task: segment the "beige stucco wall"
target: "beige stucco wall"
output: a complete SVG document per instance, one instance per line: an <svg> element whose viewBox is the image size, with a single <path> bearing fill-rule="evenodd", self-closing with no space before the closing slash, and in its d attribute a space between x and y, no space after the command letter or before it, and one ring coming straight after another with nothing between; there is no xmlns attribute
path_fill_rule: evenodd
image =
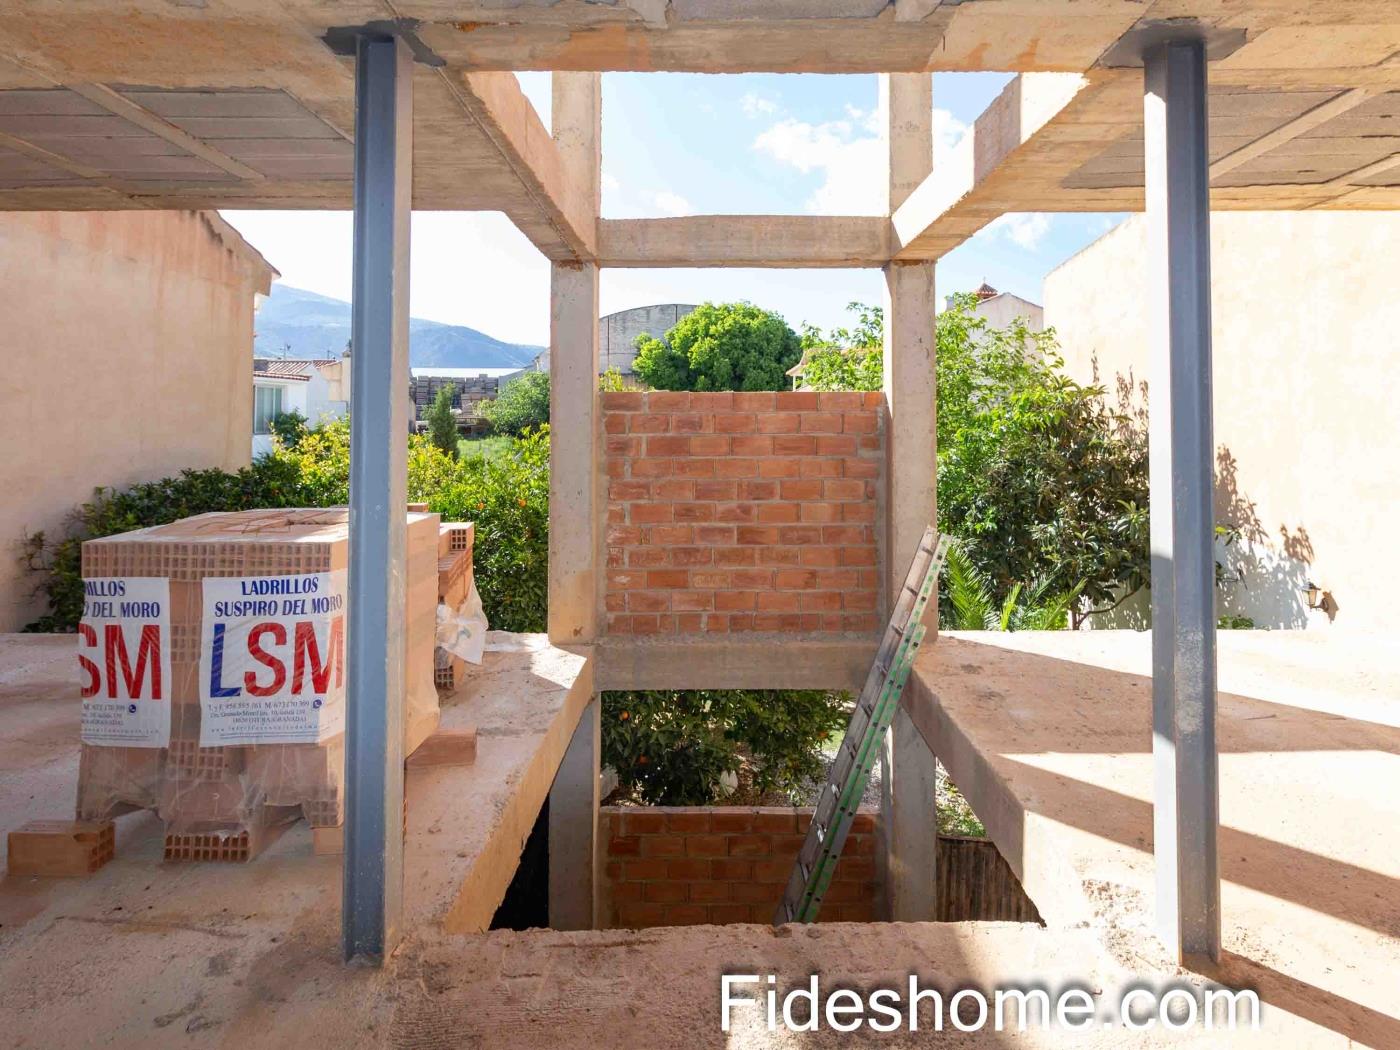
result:
<svg viewBox="0 0 1400 1050"><path fill-rule="evenodd" d="M1217 453L1217 519L1244 527L1247 538L1231 559L1246 568L1245 583L1227 588L1221 610L1251 616L1259 626L1326 626L1378 630L1400 626L1400 564L1394 553L1400 524L1400 310L1394 261L1400 257L1400 215L1392 213L1214 213L1211 217L1215 434ZM1136 215L1051 273L1045 281L1045 322L1057 330L1070 371L1083 380L1097 375L1116 400L1120 381L1134 389L1133 403L1143 404L1137 385L1148 377L1144 220ZM1330 592L1337 608L1332 616L1307 611L1300 588L1310 579Z"/></svg>
<svg viewBox="0 0 1400 1050"><path fill-rule="evenodd" d="M61 529L72 508L89 497L93 488L160 478L188 467L238 467L249 462L251 442L252 347L255 292L266 292L272 271L217 215L191 212L0 213L0 449L0 490L0 631L16 630L43 609L31 596L33 581L18 561L18 546L26 532Z"/></svg>

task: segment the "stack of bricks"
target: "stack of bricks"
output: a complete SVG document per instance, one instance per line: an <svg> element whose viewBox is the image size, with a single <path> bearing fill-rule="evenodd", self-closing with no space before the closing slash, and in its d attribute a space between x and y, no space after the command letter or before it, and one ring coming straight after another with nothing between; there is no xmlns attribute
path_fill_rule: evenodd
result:
<svg viewBox="0 0 1400 1050"><path fill-rule="evenodd" d="M438 550L438 604L455 613L467 599L473 583L474 527L472 523L444 522L440 527ZM439 646L434 650L434 675L436 688L446 693L455 690L461 683L465 675L465 661L459 656Z"/></svg>
<svg viewBox="0 0 1400 1050"><path fill-rule="evenodd" d="M605 613L609 634L691 634L713 632L861 632L877 630L880 577L877 510L882 491L884 452L883 395L857 392L703 393L628 391L602 394L607 479Z"/></svg>
<svg viewBox="0 0 1400 1050"><path fill-rule="evenodd" d="M640 928L654 926L771 922L811 819L812 809L719 807L697 808L604 807L601 832L607 844L605 901L607 921L610 928ZM857 815L820 913L820 921L875 921L879 889L875 870L876 812L864 810Z"/></svg>
<svg viewBox="0 0 1400 1050"><path fill-rule="evenodd" d="M348 560L348 512L343 509L293 509L205 514L170 524L85 542L81 551L84 578L162 576L170 580L171 726L167 748L82 745L78 777L77 818L98 823L134 809L155 809L166 826L165 859L249 861L287 824L301 815L316 828L339 826L344 816L344 736L339 734L319 743L201 746L200 660L204 579L290 575L345 570ZM439 709L431 662L435 639L439 515L408 513L405 600L405 754L410 753L438 727Z"/></svg>

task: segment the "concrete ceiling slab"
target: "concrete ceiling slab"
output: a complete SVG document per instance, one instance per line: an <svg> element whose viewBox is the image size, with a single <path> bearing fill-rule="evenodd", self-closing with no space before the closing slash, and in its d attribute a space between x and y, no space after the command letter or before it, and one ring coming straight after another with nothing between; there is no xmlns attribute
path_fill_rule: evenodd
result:
<svg viewBox="0 0 1400 1050"><path fill-rule="evenodd" d="M0 0L0 145L28 159L10 161L0 207L348 207L353 114L353 64L323 43L328 28L397 19L418 20L413 32L443 65L415 67L414 204L421 209L503 210L551 260L595 258L598 216L564 175L552 139L505 69L873 72L987 70L1093 75L1093 83L1049 119L1008 103L994 115L1016 133L1005 149L979 149L946 169L953 188L924 195L949 234L919 238L918 257L936 257L978 224L1007 211L1140 208L1141 77L1101 68L1108 51L1135 27L1175 21L1244 41L1213 66L1213 160L1236 153L1229 179L1216 183L1218 207L1400 206L1385 152L1397 136L1394 92L1400 88L1400 4L1392 0L1231 0L779 0L336 0L124 0ZM1319 128L1302 130L1274 157L1259 145L1319 104L1361 88L1377 96ZM1307 184L1250 183L1278 175L1284 162L1295 162ZM1367 170L1350 183L1337 174L1344 158ZM984 124L983 143L1002 133Z"/></svg>
<svg viewBox="0 0 1400 1050"><path fill-rule="evenodd" d="M69 184L80 181L82 177L20 152L0 146L0 188L11 189L27 186L51 186Z"/></svg>
<svg viewBox="0 0 1400 1050"><path fill-rule="evenodd" d="M1400 91L1375 96L1225 172L1212 176L1213 188L1323 184L1397 152L1400 141ZM1210 92L1210 154L1213 161L1226 157L1341 96L1339 91L1245 89L1226 86ZM1136 126L1062 180L1065 189L1094 189L1142 186L1144 168L1142 130Z"/></svg>

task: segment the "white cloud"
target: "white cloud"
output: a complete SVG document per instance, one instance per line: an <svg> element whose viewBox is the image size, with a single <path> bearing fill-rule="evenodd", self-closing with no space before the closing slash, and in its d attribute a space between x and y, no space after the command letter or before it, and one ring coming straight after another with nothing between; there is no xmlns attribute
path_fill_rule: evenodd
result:
<svg viewBox="0 0 1400 1050"><path fill-rule="evenodd" d="M994 220L985 227L982 233L989 236L1002 236L1025 250L1035 250L1048 233L1051 225L1051 215L1046 213L1007 213Z"/></svg>
<svg viewBox="0 0 1400 1050"><path fill-rule="evenodd" d="M745 116L752 118L775 115L779 110L779 104L775 99L752 92L748 92L740 100L740 107Z"/></svg>
<svg viewBox="0 0 1400 1050"><path fill-rule="evenodd" d="M664 216L683 216L693 214L694 209L690 202L678 194L668 191L663 191L655 194L653 200L655 206Z"/></svg>
<svg viewBox="0 0 1400 1050"><path fill-rule="evenodd" d="M805 203L808 211L821 214L882 215L886 210L887 157L883 137L866 132L864 126L848 118L815 124L785 117L756 137L752 148L804 174L820 173L824 180Z"/></svg>
<svg viewBox="0 0 1400 1050"><path fill-rule="evenodd" d="M951 153L968 129L969 125L958 119L949 111L935 107L933 114L934 148L935 166L941 157Z"/></svg>
<svg viewBox="0 0 1400 1050"><path fill-rule="evenodd" d="M820 214L881 215L886 212L888 159L883 113L878 107L867 111L847 103L844 118L815 124L788 117L779 120L755 138L753 149L804 174L820 173L824 180L805 203L809 212ZM935 163L953 149L968 127L946 110L934 109Z"/></svg>
<svg viewBox="0 0 1400 1050"><path fill-rule="evenodd" d="M630 184L625 188L620 179L604 171L601 183L603 194L602 210L604 215L610 218L639 218L660 216L675 217L695 214L695 207L687 198L671 190L643 190Z"/></svg>

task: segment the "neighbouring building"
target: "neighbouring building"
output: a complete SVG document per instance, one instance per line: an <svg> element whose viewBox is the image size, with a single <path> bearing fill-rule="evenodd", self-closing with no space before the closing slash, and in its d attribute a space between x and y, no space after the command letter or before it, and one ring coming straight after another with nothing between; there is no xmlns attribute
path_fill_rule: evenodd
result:
<svg viewBox="0 0 1400 1050"><path fill-rule="evenodd" d="M1392 212L1218 212L1211 215L1216 521L1239 529L1240 539L1217 556L1228 571L1243 571L1243 580L1221 591L1221 613L1251 617L1259 627L1341 626L1379 630L1399 624L1392 574L1376 571L1391 562L1400 520L1400 432L1395 422L1400 383L1392 362L1400 329L1400 302L1390 261L1400 255L1400 216ZM1077 379L1103 382L1111 400L1145 415L1152 321L1145 292L1146 226L1135 215L1060 266L1045 281L1046 319L1057 331L1068 367ZM1145 624L1145 595L1111 625Z"/></svg>
<svg viewBox="0 0 1400 1050"><path fill-rule="evenodd" d="M992 328L1005 328L1018 318L1024 319L1030 331L1035 332L1043 331L1045 324L1044 311L1041 306L1012 293L999 291L985 282L975 291L979 301L973 309L975 315L985 318Z"/></svg>
<svg viewBox="0 0 1400 1050"><path fill-rule="evenodd" d="M337 358L323 359L255 358L253 370L254 388L252 450L254 457L269 451L273 448L271 422L279 415L296 411L312 425L343 417L349 411L351 358L348 352Z"/></svg>
<svg viewBox="0 0 1400 1050"><path fill-rule="evenodd" d="M276 271L215 212L132 210L116 212L5 212L0 215L0 344L6 364L0 379L0 440L10 453L0 465L0 543L0 632L17 630L43 610L20 556L25 535L61 532L73 510L100 486L120 486L167 476L185 468L236 468L249 463L253 412L252 352L255 299L268 292Z"/></svg>
<svg viewBox="0 0 1400 1050"><path fill-rule="evenodd" d="M1045 326L1043 307L1011 293L1000 292L985 282L976 291L978 301L972 311L974 315L985 318L992 328L1005 328L1018 319L1023 319L1031 332L1042 332ZM805 378L808 368L810 351L806 351L799 362L785 373L792 378L792 390L797 391L806 389ZM951 303L951 296L945 299L945 310Z"/></svg>
<svg viewBox="0 0 1400 1050"><path fill-rule="evenodd" d="M599 373L614 369L627 380L634 378L633 363L637 355L635 343L640 335L649 335L660 340L681 319L696 309L695 304L658 304L620 311L601 317L598 324L599 358ZM532 366L536 370L549 371L549 349L545 348L535 359Z"/></svg>

